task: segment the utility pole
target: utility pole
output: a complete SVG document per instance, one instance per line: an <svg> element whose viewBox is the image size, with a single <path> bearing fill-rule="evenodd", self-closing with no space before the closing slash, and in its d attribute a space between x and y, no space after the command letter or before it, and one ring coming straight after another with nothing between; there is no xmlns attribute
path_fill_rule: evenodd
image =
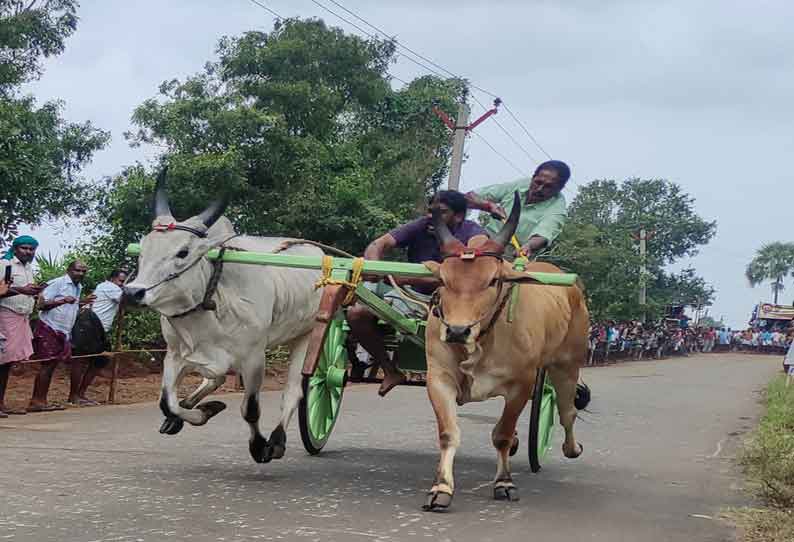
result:
<svg viewBox="0 0 794 542"><path fill-rule="evenodd" d="M643 306L643 322L645 318L644 308L647 302L647 294L646 275L647 271L646 267L647 245L647 235L645 229L641 227L639 237L640 267L640 280L639 303L642 308Z"/></svg>
<svg viewBox="0 0 794 542"><path fill-rule="evenodd" d="M466 102L459 104L457 116L455 122L450 174L448 184L450 190L459 190L464 152L465 139L467 134L470 110Z"/></svg>
<svg viewBox="0 0 794 542"><path fill-rule="evenodd" d="M645 323L647 318L646 306L647 304L647 269L646 265L647 253L647 233L645 229L641 227L639 235L640 268L639 293L639 303L642 313L642 322Z"/></svg>
<svg viewBox="0 0 794 542"><path fill-rule="evenodd" d="M454 134L450 174L448 182L448 188L452 190L459 190L464 152L465 139L469 132L489 117L497 113L502 99L496 98L493 103L494 107L486 112L475 121L469 124L470 107L464 102L459 104L457 117L454 121L443 111L436 106L433 106L433 111Z"/></svg>

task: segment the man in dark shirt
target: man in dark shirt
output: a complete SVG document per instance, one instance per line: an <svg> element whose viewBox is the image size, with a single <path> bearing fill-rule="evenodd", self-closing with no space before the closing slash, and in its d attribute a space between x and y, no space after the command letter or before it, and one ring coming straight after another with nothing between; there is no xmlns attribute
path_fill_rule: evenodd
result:
<svg viewBox="0 0 794 542"><path fill-rule="evenodd" d="M426 261L441 261L439 245L432 230L432 217L428 215L397 228L373 241L365 250L364 258L368 260L381 260L387 252L397 247L406 248L409 261L413 263L420 263ZM385 377L378 393L383 396L395 386L404 381L405 376L387 354L383 339L377 330L377 317L361 304L356 304L347 311L347 319L354 337L384 371ZM438 207L452 234L464 244L477 235L487 235L481 226L474 222L466 219L467 205L466 197L462 193L450 190L438 192L432 203L432 207ZM414 278L401 280L399 284L410 284L414 290L423 294L430 294L438 287L438 280L434 278ZM400 310L396 303L393 308Z"/></svg>

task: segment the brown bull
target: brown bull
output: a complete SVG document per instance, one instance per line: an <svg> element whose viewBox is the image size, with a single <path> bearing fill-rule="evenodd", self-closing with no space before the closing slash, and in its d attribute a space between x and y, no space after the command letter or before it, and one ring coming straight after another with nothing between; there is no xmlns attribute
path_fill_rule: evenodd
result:
<svg viewBox="0 0 794 542"><path fill-rule="evenodd" d="M566 432L562 450L566 457L577 458L583 450L574 438L573 425L578 413L574 403L580 368L586 360L589 316L582 290L578 286L564 287L519 283L528 281L527 275L514 270L502 257L505 247L515 231L520 213L519 197L517 192L512 212L501 232L492 239L481 237L473 238L466 247L453 237L443 222L434 216L434 224L444 258L441 264L430 262L424 263L444 285L438 290L435 308L428 321L426 336L426 353L428 365L427 391L437 418L440 453L440 459L435 480L424 507L428 510L444 510L450 505L454 489L453 470L454 455L460 443L460 432L457 421L457 405L499 396L505 399L504 410L492 433L492 440L497 452L497 469L494 484L494 499L518 500L517 490L511 479L509 459L511 447L516 446L515 431L516 422L532 394L538 368L545 367L556 391L560 421ZM532 263L527 266L528 271L561 272L556 266L543 263ZM508 306L512 288L519 288L518 298L512 312L512 322L508 322Z"/></svg>

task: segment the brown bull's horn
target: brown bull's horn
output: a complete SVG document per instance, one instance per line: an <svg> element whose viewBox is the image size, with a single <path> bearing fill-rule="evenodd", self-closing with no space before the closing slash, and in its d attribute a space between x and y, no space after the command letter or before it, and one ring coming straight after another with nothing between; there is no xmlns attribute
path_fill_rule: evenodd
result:
<svg viewBox="0 0 794 542"><path fill-rule="evenodd" d="M447 225L443 219L441 210L436 207L432 211L432 222L434 229L434 233L440 246L442 247L449 243L459 242L452 234Z"/></svg>
<svg viewBox="0 0 794 542"><path fill-rule="evenodd" d="M214 201L201 213L196 217L202 221L207 228L210 228L224 212L229 202L229 198L228 193L224 192L221 196Z"/></svg>
<svg viewBox="0 0 794 542"><path fill-rule="evenodd" d="M509 244L517 228L519 221L521 210L521 205L519 192L515 190L513 206L510 215L500 231L492 237L492 240L500 245L500 246L505 247Z"/></svg>
<svg viewBox="0 0 794 542"><path fill-rule="evenodd" d="M166 186L166 178L168 167L164 165L157 177L156 184L154 206L154 212L155 218L162 216L170 217L172 215L169 204Z"/></svg>

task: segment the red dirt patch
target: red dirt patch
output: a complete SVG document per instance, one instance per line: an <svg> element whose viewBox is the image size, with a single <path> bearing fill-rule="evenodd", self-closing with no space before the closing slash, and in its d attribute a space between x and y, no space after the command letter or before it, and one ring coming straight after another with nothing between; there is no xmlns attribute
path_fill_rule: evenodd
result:
<svg viewBox="0 0 794 542"><path fill-rule="evenodd" d="M116 404L127 404L158 401L161 379L159 367L149 367L132 359L120 359L116 393ZM13 368L9 380L5 403L8 408L26 408L31 396L34 380L38 370L38 365L34 363L20 364ZM69 365L61 363L56 369L48 396L50 402L65 404L68 398L69 386ZM269 359L262 390L281 390L286 380L287 371L286 362L274 362ZM89 398L101 403L107 403L111 372L109 366L95 380L87 394ZM199 374L188 374L179 388L179 394L182 398L198 386L202 379ZM228 375L226 382L216 393L241 392L236 386L237 380L236 375Z"/></svg>

